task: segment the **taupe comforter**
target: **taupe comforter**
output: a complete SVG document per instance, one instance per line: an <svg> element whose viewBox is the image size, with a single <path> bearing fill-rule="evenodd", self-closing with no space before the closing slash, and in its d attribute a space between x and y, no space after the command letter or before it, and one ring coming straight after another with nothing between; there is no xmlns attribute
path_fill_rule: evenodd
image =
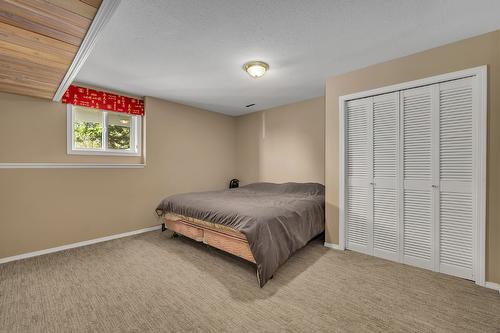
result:
<svg viewBox="0 0 500 333"><path fill-rule="evenodd" d="M156 210L159 216L169 213L177 214L224 225L235 229L241 232L246 236L257 265L257 270L261 287L267 282L278 268L282 264L296 251L307 244L314 237L324 231L324 213L325 209L324 196L324 186L316 183L287 183L283 184L265 183L255 183L238 188L219 191L189 193L173 195L166 198L159 204Z"/></svg>

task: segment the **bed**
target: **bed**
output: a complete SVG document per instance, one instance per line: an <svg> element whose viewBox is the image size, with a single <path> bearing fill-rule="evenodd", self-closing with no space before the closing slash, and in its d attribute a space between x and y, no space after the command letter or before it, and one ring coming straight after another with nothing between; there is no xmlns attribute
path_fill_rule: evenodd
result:
<svg viewBox="0 0 500 333"><path fill-rule="evenodd" d="M163 219L163 228L223 250L255 264L257 269L257 277L260 287L263 287L281 265L296 251L304 246L312 239L324 231L324 186L316 183L286 183L282 184L266 183L254 183L239 188L217 191L188 193L172 195L161 201L156 210L157 214Z"/></svg>

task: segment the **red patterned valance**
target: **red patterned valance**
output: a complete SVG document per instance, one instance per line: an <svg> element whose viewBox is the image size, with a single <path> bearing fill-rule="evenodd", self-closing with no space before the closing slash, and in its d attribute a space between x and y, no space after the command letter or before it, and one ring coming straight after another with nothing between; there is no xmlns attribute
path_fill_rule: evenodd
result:
<svg viewBox="0 0 500 333"><path fill-rule="evenodd" d="M136 115L144 115L144 101L139 99L128 97L77 86L71 85L67 90L62 99L63 104L64 103L111 111L117 112L121 112Z"/></svg>

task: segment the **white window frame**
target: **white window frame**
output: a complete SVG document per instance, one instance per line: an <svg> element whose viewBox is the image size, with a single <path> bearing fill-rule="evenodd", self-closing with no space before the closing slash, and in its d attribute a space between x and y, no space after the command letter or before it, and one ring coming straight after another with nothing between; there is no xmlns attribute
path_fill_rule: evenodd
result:
<svg viewBox="0 0 500 333"><path fill-rule="evenodd" d="M141 151L142 143L141 145L142 131L142 116L131 115L132 122L131 131L134 131L133 140L135 142L131 142L131 146L136 148L128 151L112 149L106 148L107 144L107 119L109 111L98 109L100 111L104 113L104 120L102 138L102 149L89 149L87 148L83 149L74 147L73 122L73 114L74 106L71 104L67 104L67 154L72 155L93 155L116 156L141 156Z"/></svg>
<svg viewBox="0 0 500 333"><path fill-rule="evenodd" d="M487 65L477 67L402 83L366 91L359 92L339 97L339 152L340 162L339 176L340 180L339 193L339 244L331 246L345 251L346 220L345 203L347 171L346 144L346 120L345 111L347 102L351 100L384 94L463 78L470 77L476 77L476 90L479 95L477 109L479 113L474 121L479 135L474 149L479 157L474 175L473 185L475 196L477 212L475 219L474 242L474 250L475 264L473 270L475 284L485 287L486 257L486 176L487 120Z"/></svg>

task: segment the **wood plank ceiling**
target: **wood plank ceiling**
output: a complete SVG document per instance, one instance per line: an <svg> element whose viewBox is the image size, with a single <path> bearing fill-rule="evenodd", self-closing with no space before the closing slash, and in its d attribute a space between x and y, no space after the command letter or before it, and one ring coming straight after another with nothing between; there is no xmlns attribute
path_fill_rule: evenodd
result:
<svg viewBox="0 0 500 333"><path fill-rule="evenodd" d="M68 69L100 5L101 0L0 0L0 91L49 99L53 97Z"/></svg>

